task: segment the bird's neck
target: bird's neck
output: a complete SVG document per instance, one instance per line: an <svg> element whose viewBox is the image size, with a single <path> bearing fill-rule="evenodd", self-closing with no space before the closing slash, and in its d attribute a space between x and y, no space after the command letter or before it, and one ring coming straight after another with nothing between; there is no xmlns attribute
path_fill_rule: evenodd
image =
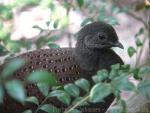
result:
<svg viewBox="0 0 150 113"><path fill-rule="evenodd" d="M82 45L78 44L77 44L73 54L76 61L79 65L80 67L81 68L85 70L90 71L98 70L99 65L99 61L103 55L102 55L104 51L105 50L95 50L87 48L85 45L81 44Z"/></svg>

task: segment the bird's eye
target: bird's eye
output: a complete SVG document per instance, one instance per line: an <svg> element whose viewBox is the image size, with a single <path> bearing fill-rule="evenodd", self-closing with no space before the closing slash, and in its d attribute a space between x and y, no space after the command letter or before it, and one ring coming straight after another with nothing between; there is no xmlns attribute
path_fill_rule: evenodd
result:
<svg viewBox="0 0 150 113"><path fill-rule="evenodd" d="M99 39L104 40L106 38L103 36L99 35Z"/></svg>

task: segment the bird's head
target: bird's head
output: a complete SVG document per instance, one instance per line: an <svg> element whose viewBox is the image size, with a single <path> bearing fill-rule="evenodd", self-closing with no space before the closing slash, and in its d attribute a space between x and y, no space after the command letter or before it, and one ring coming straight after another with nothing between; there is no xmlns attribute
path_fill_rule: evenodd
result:
<svg viewBox="0 0 150 113"><path fill-rule="evenodd" d="M93 49L107 49L113 47L119 47L123 49L123 45L118 41L118 37L113 27L110 25L103 22L95 22L90 24L89 24L85 26L79 31L77 35L78 37L77 44L81 42L85 46L88 48Z"/></svg>

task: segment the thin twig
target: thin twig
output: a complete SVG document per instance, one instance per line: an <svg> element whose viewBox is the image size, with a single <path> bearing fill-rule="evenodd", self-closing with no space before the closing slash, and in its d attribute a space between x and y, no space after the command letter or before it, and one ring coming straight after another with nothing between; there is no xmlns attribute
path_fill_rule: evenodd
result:
<svg viewBox="0 0 150 113"><path fill-rule="evenodd" d="M36 113L38 112L40 108L45 102L49 97L48 96L46 97L45 98L41 103L42 104L39 104L35 112Z"/></svg>
<svg viewBox="0 0 150 113"><path fill-rule="evenodd" d="M72 47L72 44L71 35L72 34L68 33L67 32L68 42L69 47ZM67 14L68 24L70 23L69 17L71 8L69 6L67 9L66 16ZM67 27L68 31L69 29L69 24ZM72 4L72 1L70 1L70 4Z"/></svg>
<svg viewBox="0 0 150 113"><path fill-rule="evenodd" d="M149 45L149 50L150 48L150 17L149 15L148 22L148 33ZM150 55L150 52L149 53Z"/></svg>
<svg viewBox="0 0 150 113"><path fill-rule="evenodd" d="M146 34L143 41L143 45L140 50L139 53L138 58L137 56L136 66L138 66L140 62L142 54L143 51L145 46L144 45L146 42L147 38Z"/></svg>
<svg viewBox="0 0 150 113"><path fill-rule="evenodd" d="M137 16L133 13L130 11L128 11L127 14L137 20L143 23L145 27L147 26L146 22L141 18Z"/></svg>
<svg viewBox="0 0 150 113"><path fill-rule="evenodd" d="M71 107L64 111L64 113L68 113L77 107L81 104L89 99L89 95L85 97L80 101Z"/></svg>
<svg viewBox="0 0 150 113"><path fill-rule="evenodd" d="M143 23L146 28L147 28L147 23L140 17L136 15L131 11L127 11L126 14L127 14L140 22ZM116 0L113 0L114 4L120 8L122 8L119 4L118 5Z"/></svg>

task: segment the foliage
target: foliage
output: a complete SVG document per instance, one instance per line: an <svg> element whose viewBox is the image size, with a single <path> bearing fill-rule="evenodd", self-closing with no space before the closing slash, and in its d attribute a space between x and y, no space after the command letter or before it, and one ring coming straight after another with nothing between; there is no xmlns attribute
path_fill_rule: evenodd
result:
<svg viewBox="0 0 150 113"><path fill-rule="evenodd" d="M140 39L143 34L147 39L146 31L147 33L147 26L143 26L135 35L135 47L132 46L128 48L128 53L129 57L136 55L136 66L132 67L127 64L123 65L117 64L112 66L110 72L104 69L98 71L96 75L93 75L91 79L93 80L94 84L93 86L87 79L81 78L73 83L70 83L63 86L57 83L56 79L53 74L43 70L43 71L36 70L36 71L31 73L26 77L24 82L17 80L12 78L13 73L23 66L27 62L22 59L16 59L8 62L4 69L1 73L0 80L0 103L3 104L4 94L5 96L5 89L11 97L22 103L29 102L34 104L38 106L35 113L40 110L45 111L48 113L60 113L60 109L50 104L44 104L45 101L50 98L55 97L64 104L69 107L63 113L82 113L76 107L81 106L88 105L89 102L97 103L103 101L104 97L110 94L114 94L116 98L116 102L119 107L111 111L111 113L125 113L127 112L125 100L122 99L121 94L122 91L139 92L145 96L149 96L150 84L149 80L142 81L141 78L146 75L150 73L150 66L146 65L138 66L141 59L141 52L146 41ZM21 49L32 49L32 45L35 45L36 49L41 48L46 45L50 48L58 48L59 46L55 43L61 35L67 29L69 21L68 18L70 13L66 13L62 20L58 15L58 11L63 10L67 12L73 9L81 12L82 13L85 8L89 14L82 22L81 27L93 21L104 21L109 23L113 25L119 24L117 19L114 15L122 13L127 13L130 9L126 7L122 9L114 4L108 6L112 9L109 11L107 11L109 0L104 0L97 4L94 3L89 0L72 0L75 2L65 1L61 2L61 9L58 8L56 2L52 0L41 0L43 1L35 0L16 0L15 2L7 5L0 4L0 56L5 56L6 60L10 58L15 54L21 51ZM48 36L41 36L34 41L30 40L20 40L16 41L11 39L12 25L8 29L4 25L6 21L11 21L13 18L13 14L12 9L18 7L29 6L27 5L35 6L39 5L40 6L48 9L53 12L52 17L49 21L45 22L47 28L45 29L37 25L33 26L33 28L38 29L41 35L44 31L48 31ZM32 83L36 84L41 92L45 98L40 104L38 98L33 96L29 97L26 96L26 92L23 86L28 83ZM139 81L139 84L136 86L128 79L132 77ZM58 35L51 34L56 30L60 30L62 32ZM149 5L145 4L143 8L145 10L149 9ZM31 113L33 111L28 109L22 113ZM84 96L80 96L81 91L85 92ZM48 29L52 24L53 30ZM53 86L54 86L51 91L48 89ZM109 80L111 82L106 82ZM70 100L73 98L73 101Z"/></svg>

